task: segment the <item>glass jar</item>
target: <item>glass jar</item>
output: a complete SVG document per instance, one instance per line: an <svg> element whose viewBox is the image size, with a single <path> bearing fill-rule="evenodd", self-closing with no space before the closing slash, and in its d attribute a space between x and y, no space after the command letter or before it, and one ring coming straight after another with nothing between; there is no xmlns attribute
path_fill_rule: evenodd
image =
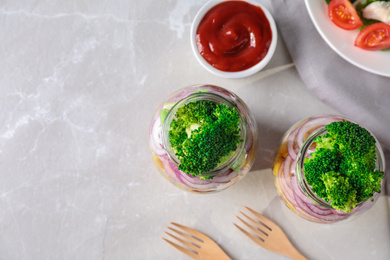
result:
<svg viewBox="0 0 390 260"><path fill-rule="evenodd" d="M161 174L169 181L177 187L184 190L197 193L208 193L220 191L232 186L244 177L249 171L253 164L257 153L258 141L258 131L256 121L243 101L238 96L231 92L218 86L208 85L196 85L180 89L172 94L158 106L150 125L149 138L149 144L153 162ZM225 161L210 172L193 176L178 169L180 162L176 157L170 146L169 137L169 128L178 108L183 105L198 100L208 100L223 104L229 107L236 107L240 116L240 134L243 141L238 145L236 150Z"/></svg>
<svg viewBox="0 0 390 260"><path fill-rule="evenodd" d="M373 202L370 198L364 202L359 203L348 213L333 209L329 203L316 195L306 181L304 173L304 159L308 157L310 153L314 151L313 144L314 138L327 132L325 126L332 122L345 120L353 122L345 118L334 116L317 116L308 118L299 122L290 128L284 135L276 154L273 166L273 170L275 185L278 193L284 203L294 212L301 217L314 222L323 223L333 223L348 219L352 216L356 216L372 207L380 195L378 192L373 195ZM376 164L376 169L380 171L385 171L385 165L383 152L378 141L376 143L376 153L377 157ZM382 179L381 190L384 191L384 179Z"/></svg>

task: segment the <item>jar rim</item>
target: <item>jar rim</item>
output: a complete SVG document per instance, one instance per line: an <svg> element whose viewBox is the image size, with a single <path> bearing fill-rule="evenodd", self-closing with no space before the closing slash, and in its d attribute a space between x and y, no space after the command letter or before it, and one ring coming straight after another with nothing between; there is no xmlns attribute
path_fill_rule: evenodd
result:
<svg viewBox="0 0 390 260"><path fill-rule="evenodd" d="M241 155L244 151L245 145L245 141L247 137L247 131L246 127L245 120L238 106L231 101L220 95L214 93L204 92L195 92L177 101L169 111L163 123L162 130L162 144L170 160L179 168L180 160L176 156L170 143L169 138L169 131L172 120L173 120L178 109L184 105L196 101L203 100L207 100L226 105L230 108L236 108L239 113L240 120L239 124L240 132L240 136L243 141L238 144L236 149L228 159L209 172L205 173L198 174L197 176L208 177L212 177L227 170Z"/></svg>
<svg viewBox="0 0 390 260"><path fill-rule="evenodd" d="M298 183L300 187L307 197L314 201L317 204L326 208L333 209L329 202L325 201L324 199L320 197L314 192L312 190L311 186L307 183L304 172L304 159L305 159L309 149L313 143L315 138L319 136L327 133L327 128L324 126L312 133L304 142L297 155L296 164L296 175L298 179ZM375 145L376 159L376 169L381 171L385 171L385 161L383 160L384 156L382 149L378 141L374 135L370 132L373 137L374 137L376 141ZM368 200L362 201L357 203L355 207L356 208L360 206ZM382 183L383 185L383 178Z"/></svg>

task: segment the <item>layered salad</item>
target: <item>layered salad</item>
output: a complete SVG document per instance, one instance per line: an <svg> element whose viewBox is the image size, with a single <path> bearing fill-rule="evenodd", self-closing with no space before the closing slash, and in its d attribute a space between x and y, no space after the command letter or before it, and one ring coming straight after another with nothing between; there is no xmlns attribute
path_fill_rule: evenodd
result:
<svg viewBox="0 0 390 260"><path fill-rule="evenodd" d="M253 163L257 150L257 125L245 104L234 94L220 87L208 85L187 87L174 93L158 107L150 126L149 141L152 158L157 168L163 176L176 186L187 191L203 193L215 192L228 188L246 175Z"/></svg>
<svg viewBox="0 0 390 260"><path fill-rule="evenodd" d="M372 206L380 194L384 181L384 170L383 153L376 139L369 131L353 122L340 117L328 116L318 116L306 119L293 126L284 136L275 158L273 171L275 179L275 186L284 203L299 216L312 221L322 223L332 223L347 219L353 215L363 212Z"/></svg>

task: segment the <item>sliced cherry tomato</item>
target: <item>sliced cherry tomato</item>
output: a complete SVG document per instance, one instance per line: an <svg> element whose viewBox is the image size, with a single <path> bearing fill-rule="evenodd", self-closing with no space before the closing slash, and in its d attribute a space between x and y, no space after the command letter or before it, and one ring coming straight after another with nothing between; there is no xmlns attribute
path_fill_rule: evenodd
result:
<svg viewBox="0 0 390 260"><path fill-rule="evenodd" d="M356 29L362 26L363 26L363 24L356 10L349 0L333 0L329 3L328 8L328 14L331 20L339 27L346 30L351 30Z"/></svg>
<svg viewBox="0 0 390 260"><path fill-rule="evenodd" d="M361 31L357 36L355 40L355 46L359 47L366 50L379 50L386 49L390 48L390 25L383 23L375 23L368 26Z"/></svg>

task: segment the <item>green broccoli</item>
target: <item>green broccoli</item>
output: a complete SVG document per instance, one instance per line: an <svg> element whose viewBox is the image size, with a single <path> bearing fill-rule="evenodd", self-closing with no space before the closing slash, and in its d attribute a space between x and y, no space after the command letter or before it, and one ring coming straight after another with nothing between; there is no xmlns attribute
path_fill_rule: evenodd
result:
<svg viewBox="0 0 390 260"><path fill-rule="evenodd" d="M226 105L206 100L194 101L184 105L178 109L170 125L169 136L171 146L174 151L176 156L180 161L179 170L183 171L194 176L212 171L216 167L225 161L237 148L238 144L243 141L240 136L240 117L237 109L227 107ZM213 177L201 177L205 179Z"/></svg>
<svg viewBox="0 0 390 260"><path fill-rule="evenodd" d="M354 123L344 120L339 122L333 122L326 126L327 133L317 137L314 140L316 147L310 158L305 158L304 165L305 178L312 189L318 196L329 202L334 209L349 212L355 207L357 203L365 201L370 198L373 200L373 196L375 192L381 193L381 181L384 176L384 172L376 170L376 140L367 130Z"/></svg>
<svg viewBox="0 0 390 260"><path fill-rule="evenodd" d="M356 196L357 191L353 189L353 186L349 182L349 178L343 176L339 173L335 172L329 172L322 175L321 178L325 186L325 190L327 195L326 200L331 202L333 208L341 210L345 212L350 212L352 208L356 206L357 201Z"/></svg>

